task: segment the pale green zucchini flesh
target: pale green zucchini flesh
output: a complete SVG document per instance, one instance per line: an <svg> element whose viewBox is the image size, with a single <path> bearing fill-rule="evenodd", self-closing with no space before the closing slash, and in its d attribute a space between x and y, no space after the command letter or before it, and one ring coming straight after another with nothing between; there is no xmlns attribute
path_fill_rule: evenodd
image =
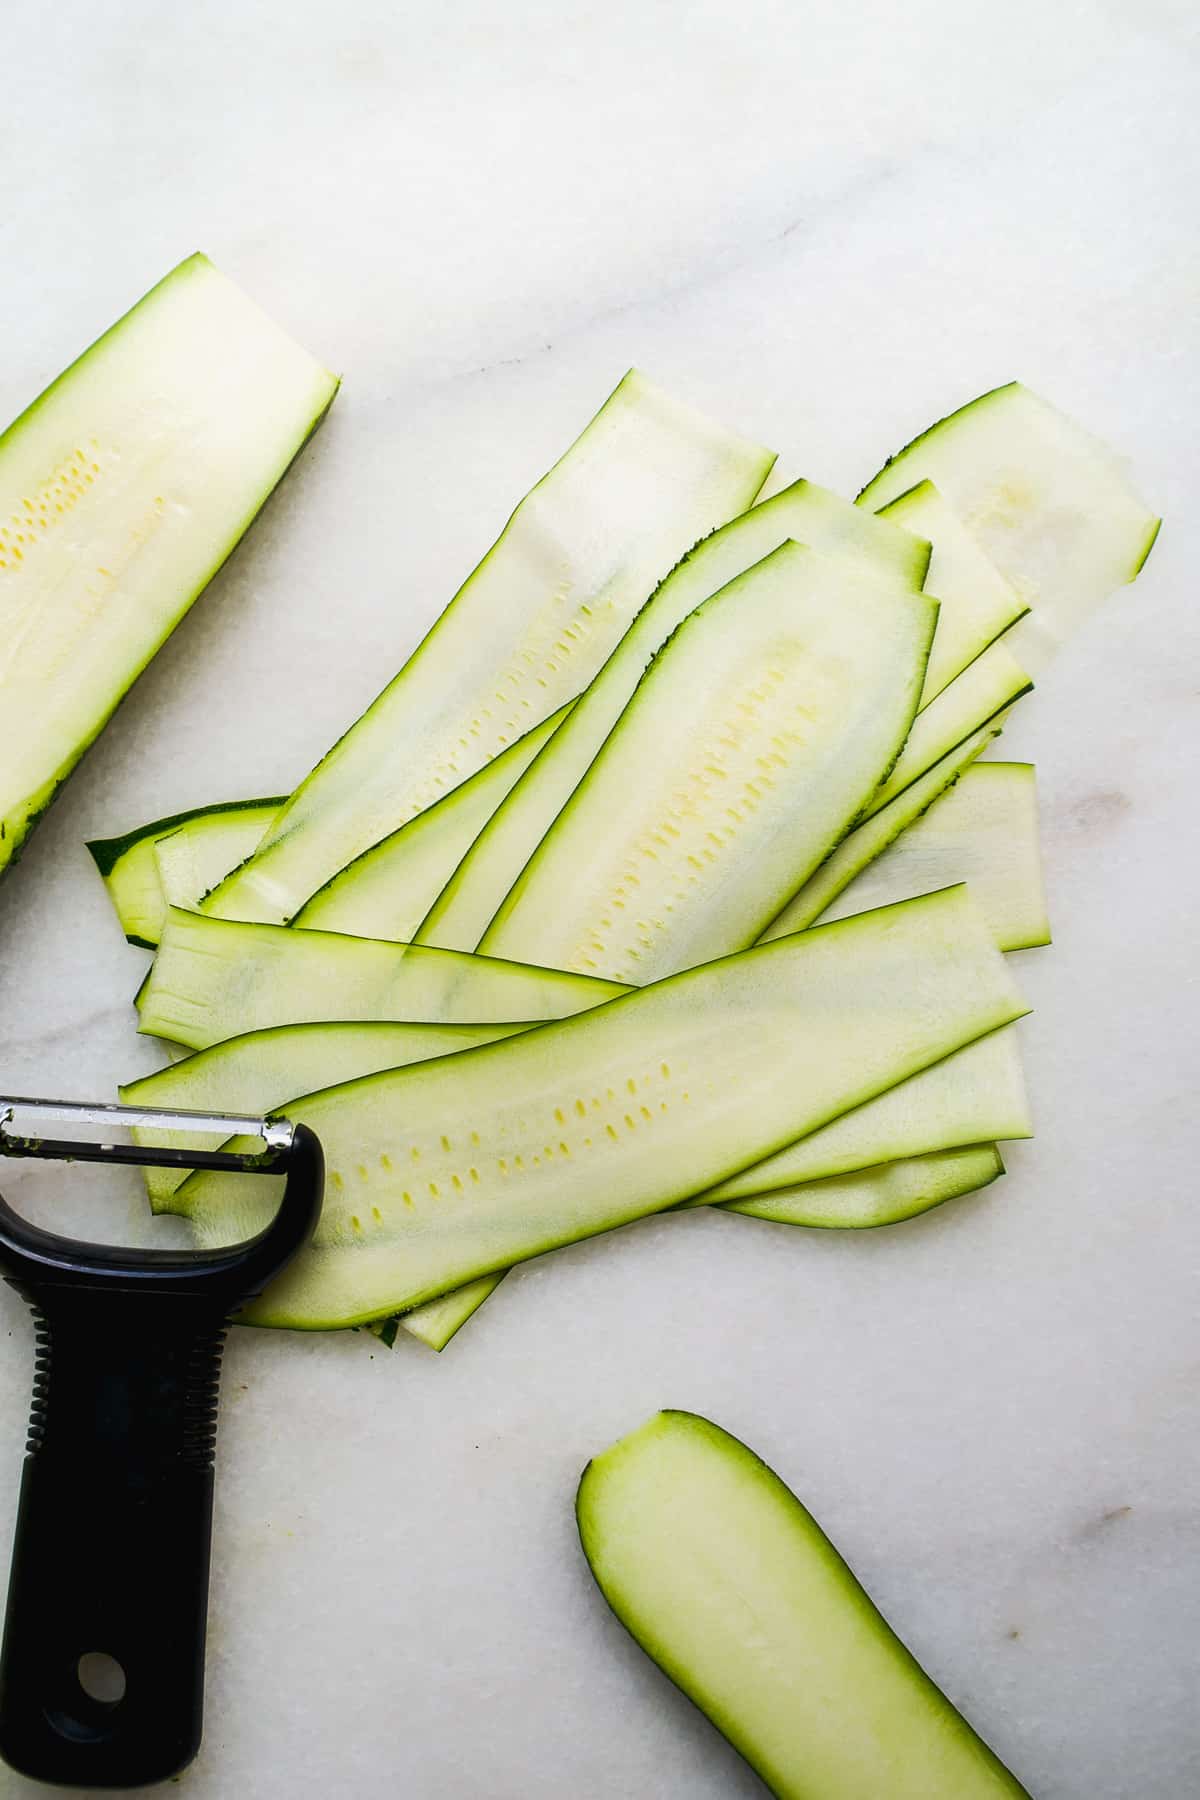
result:
<svg viewBox="0 0 1200 1800"><path fill-rule="evenodd" d="M1003 640L991 645L917 715L902 751L890 774L875 793L863 816L869 819L949 753L987 725L997 721L1033 684L1026 672L1008 650Z"/></svg>
<svg viewBox="0 0 1200 1800"><path fill-rule="evenodd" d="M693 1204L717 1204L866 1168L889 1160L996 1139L1017 1139L1031 1137L1033 1127L1015 1027L1008 1027L983 1037L703 1194Z"/></svg>
<svg viewBox="0 0 1200 1800"><path fill-rule="evenodd" d="M193 909L206 892L252 850L282 802L281 796L262 799L221 803L158 819L118 838L92 840L86 845L103 880L121 927L130 943L153 950L159 942L168 904Z"/></svg>
<svg viewBox="0 0 1200 1800"><path fill-rule="evenodd" d="M938 623L921 696L924 707L984 650L1028 611L1028 605L994 566L931 481L923 481L882 508L878 515L930 540L932 552L925 586L940 602Z"/></svg>
<svg viewBox="0 0 1200 1800"><path fill-rule="evenodd" d="M491 1024L559 1018L623 994L621 985L490 958L330 933L231 921L170 908L155 962L138 996L139 1030L198 1050L250 1031L305 1022L403 1021L439 1024Z"/></svg>
<svg viewBox="0 0 1200 1800"><path fill-rule="evenodd" d="M899 1223L986 1187L1006 1172L996 1145L982 1144L936 1151L753 1196L727 1204L725 1210L766 1221L819 1229L869 1229Z"/></svg>
<svg viewBox="0 0 1200 1800"><path fill-rule="evenodd" d="M961 887L904 903L709 964L560 1022L478 1049L345 1084L280 1109L314 1127L325 1148L328 1174L325 1204L313 1243L244 1315L252 1323L320 1330L361 1323L409 1309L513 1263L675 1205L1013 1019L1026 1010L983 921ZM270 1212L277 1183L201 1172L185 1183L173 1200L205 1246L245 1237Z"/></svg>
<svg viewBox="0 0 1200 1800"><path fill-rule="evenodd" d="M1102 444L1021 384L1014 382L983 395L938 422L893 457L860 494L859 503L876 511L921 480L933 481L992 562L1030 609L1030 616L1017 626L1013 642L1022 660L1036 671L1103 598L1138 575L1153 545L1161 522L1132 490L1122 463Z"/></svg>
<svg viewBox="0 0 1200 1800"><path fill-rule="evenodd" d="M923 1670L892 1630L813 1517L773 1471L736 1438L694 1413L660 1412L585 1467L575 1506L583 1551L606 1602L634 1639L755 1769L778 1800L1010 1800L1027 1794Z"/></svg>
<svg viewBox="0 0 1200 1800"><path fill-rule="evenodd" d="M308 901L293 921L294 926L414 942L423 920L468 850L529 766L554 736L572 709L567 704L435 804L350 863Z"/></svg>
<svg viewBox="0 0 1200 1800"><path fill-rule="evenodd" d="M791 538L823 553L846 557L907 587L920 590L931 553L928 543L897 526L874 519L869 533L855 523L871 516L816 484L802 480L739 516L696 546L661 583L573 709L571 718L507 797L463 859L420 928L416 941L461 949L476 949L502 902L583 777L632 696L650 660L694 608Z"/></svg>
<svg viewBox="0 0 1200 1800"><path fill-rule="evenodd" d="M866 576L855 566L788 542L692 612L654 660L601 751L507 898L480 944L486 954L547 962L559 967L641 984L751 943L844 832L895 760L913 718L937 614L931 598Z"/></svg>
<svg viewBox="0 0 1200 1800"><path fill-rule="evenodd" d="M267 833L258 851L205 904L213 915L285 923L339 870L453 789L581 691L597 671L654 585L698 538L743 510L753 500L775 459L772 454L716 426L631 371L582 435L518 507L501 535L394 680L300 786Z"/></svg>
<svg viewBox="0 0 1200 1800"><path fill-rule="evenodd" d="M295 1095L371 1073L453 1053L504 1037L523 1027L510 1025L446 1025L376 1022L314 1023L270 1027L221 1042L119 1089L123 1104L200 1112L266 1114ZM192 1131L185 1134L151 1127L133 1127L132 1136L137 1145L217 1150L223 1136ZM189 1172L162 1165L144 1169L147 1188L154 1211L170 1210L166 1202Z"/></svg>
<svg viewBox="0 0 1200 1800"><path fill-rule="evenodd" d="M31 827L137 677L238 542L334 399L338 382L200 255L178 266L56 380L0 437L0 870L14 859Z"/></svg>
<svg viewBox="0 0 1200 1800"><path fill-rule="evenodd" d="M864 871L859 874L820 916L823 923L964 880L993 931L998 947L1007 951L1046 945L1051 941L1040 855L1035 772L1030 764L976 761Z"/></svg>
<svg viewBox="0 0 1200 1800"><path fill-rule="evenodd" d="M807 928L823 915L839 894L919 817L1000 734L998 720L974 733L932 765L891 800L848 833L759 938L763 943Z"/></svg>

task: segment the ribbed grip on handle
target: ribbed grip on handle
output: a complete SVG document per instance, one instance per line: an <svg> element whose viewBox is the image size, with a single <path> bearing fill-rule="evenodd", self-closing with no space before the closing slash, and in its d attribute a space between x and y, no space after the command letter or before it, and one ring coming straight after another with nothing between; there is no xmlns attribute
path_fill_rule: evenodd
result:
<svg viewBox="0 0 1200 1800"><path fill-rule="evenodd" d="M20 1497L0 1671L0 1755L14 1768L39 1779L91 1788L139 1786L171 1777L192 1759L201 1737L216 1414L225 1320L210 1294L157 1294L116 1285L90 1288L27 1280L17 1283L33 1308L38 1329L31 1426ZM81 1658L111 1657L125 1677L122 1698L94 1697L80 1682Z"/></svg>

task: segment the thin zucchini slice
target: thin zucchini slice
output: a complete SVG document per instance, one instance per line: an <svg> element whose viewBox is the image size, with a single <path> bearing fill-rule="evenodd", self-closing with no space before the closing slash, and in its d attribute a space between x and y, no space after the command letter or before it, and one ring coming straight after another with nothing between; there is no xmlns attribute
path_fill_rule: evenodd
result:
<svg viewBox="0 0 1200 1800"><path fill-rule="evenodd" d="M999 948L1008 951L1044 945L1051 941L1040 855L1035 772L1031 764L978 761L964 771L956 783L842 891L820 918L825 922L964 880L990 924Z"/></svg>
<svg viewBox="0 0 1200 1800"><path fill-rule="evenodd" d="M716 426L632 371L575 443L521 503L497 541L392 682L298 788L251 859L225 881L205 907L216 916L285 923L338 871L454 788L584 689L653 587L694 541L749 506L774 462L774 455Z"/></svg>
<svg viewBox="0 0 1200 1800"><path fill-rule="evenodd" d="M984 1144L932 1152L727 1203L725 1210L771 1222L823 1229L870 1229L901 1222L987 1186L1006 1172L997 1146Z"/></svg>
<svg viewBox="0 0 1200 1800"><path fill-rule="evenodd" d="M691 1204L718 1204L933 1151L976 1144L987 1139L1017 1139L1031 1137L1033 1128L1015 1028L1005 1028L970 1044L709 1191Z"/></svg>
<svg viewBox="0 0 1200 1800"><path fill-rule="evenodd" d="M748 1761L778 1800L999 1800L1027 1794L901 1643L812 1516L778 1476L738 1439L694 1413L662 1411L586 1466L575 1508L582 1548L605 1600L639 1645Z"/></svg>
<svg viewBox="0 0 1200 1800"><path fill-rule="evenodd" d="M156 820L120 837L88 841L87 847L103 880L119 922L129 943L150 949L157 947L168 904L194 907L205 891L248 854L283 801L276 797L259 800L239 801L190 810ZM169 876L174 888L168 899L158 864L157 847L170 835L182 838L189 848L169 860ZM223 863L205 885L195 886L182 875L185 859L195 856L198 870Z"/></svg>
<svg viewBox="0 0 1200 1800"><path fill-rule="evenodd" d="M932 482L925 480L880 509L879 515L932 542L932 555L925 585L940 601L939 619L922 694L923 708L992 643L1028 611L1028 605L998 571Z"/></svg>
<svg viewBox="0 0 1200 1800"><path fill-rule="evenodd" d="M569 703L520 739L442 799L349 864L308 901L293 920L294 926L413 942L424 918L469 848L530 765L557 732L571 710Z"/></svg>
<svg viewBox="0 0 1200 1800"><path fill-rule="evenodd" d="M154 840L154 859L166 906L197 910L204 896L252 850L279 803L262 802L213 810ZM159 936L165 921L165 916L158 921Z"/></svg>
<svg viewBox="0 0 1200 1800"><path fill-rule="evenodd" d="M120 1087L120 1097L128 1105L206 1112L265 1114L297 1093L495 1041L524 1027L513 1025L444 1025L378 1022L316 1023L270 1027L217 1043L166 1068ZM222 1135L135 1127L131 1133L136 1144L177 1148L219 1149ZM166 1211L169 1198L186 1178L187 1171L169 1167L148 1167L144 1172L153 1211Z"/></svg>
<svg viewBox="0 0 1200 1800"><path fill-rule="evenodd" d="M724 1204L726 1196L746 1196L877 1164L882 1156L902 1156L939 1145L973 1143L987 1132L1006 1138L1029 1136L1032 1128L1013 1028L1005 1028L968 1046L688 1204ZM515 1033L521 1026L469 1026L312 1024L257 1031L222 1043L120 1090L128 1103L210 1110L266 1111L283 1106L290 1097L381 1070L439 1056ZM488 1296L500 1278L488 1276L402 1318L405 1329L439 1350ZM173 1210L172 1197L186 1177L180 1170L147 1170L147 1184L154 1210ZM219 1142L138 1128L133 1135L138 1142L217 1148Z"/></svg>
<svg viewBox="0 0 1200 1800"><path fill-rule="evenodd" d="M997 720L1034 685L1024 669L1010 653L1002 640L991 645L917 715L901 754L886 781L877 790L863 814L866 819L879 812L936 763L985 726Z"/></svg>
<svg viewBox="0 0 1200 1800"><path fill-rule="evenodd" d="M336 934L217 919L172 908L168 914L156 960L138 997L139 1030L198 1050L250 1031L296 1023L370 1021L482 1024L557 1018L603 1002L626 991L618 985L562 972L453 952Z"/></svg>
<svg viewBox="0 0 1200 1800"><path fill-rule="evenodd" d="M919 591L930 557L930 544L899 527L873 519L870 533L855 526L865 515L847 501L803 479L738 517L695 547L658 587L574 708L570 721L517 785L472 846L421 926L416 941L461 949L476 949L504 899L577 787L632 696L651 659L694 608L791 538L821 553L840 555Z"/></svg>
<svg viewBox="0 0 1200 1800"><path fill-rule="evenodd" d="M848 834L761 935L763 943L807 928L825 913L837 896L923 813L999 735L1000 721L996 720L970 735Z"/></svg>
<svg viewBox="0 0 1200 1800"><path fill-rule="evenodd" d="M334 399L338 382L203 257L194 255L176 268L58 378L0 437L0 871L16 857L30 829L140 673L236 545Z"/></svg>
<svg viewBox="0 0 1200 1800"><path fill-rule="evenodd" d="M909 1207L890 1216L904 1217L979 1186L974 1163L958 1163L959 1150L946 1151L950 1161L944 1166L913 1152L936 1152L939 1146L971 1145L978 1160L977 1140L987 1137L1010 1139L1030 1137L1033 1126L1015 1030L1007 1027L964 1048L818 1130L686 1205L729 1204L726 1195L751 1195L803 1182L809 1198L822 1179L847 1180L848 1188L836 1190L849 1218L852 1194L861 1194L863 1211L874 1193L876 1217L849 1220L853 1223L884 1223L886 1207ZM440 1351L491 1293L501 1277L488 1277L404 1316L400 1323L411 1333ZM906 1158L902 1164L889 1162L873 1181L855 1188L847 1171L858 1172L884 1158ZM837 1224L833 1214L823 1222Z"/></svg>
<svg viewBox="0 0 1200 1800"><path fill-rule="evenodd" d="M1102 444L1018 382L985 393L931 427L891 459L859 495L859 503L875 511L920 480L932 480L999 571L1032 611L1016 629L1014 644L1023 661L1036 671L1107 594L1136 577L1149 555L1161 523L1133 491L1121 462Z"/></svg>
<svg viewBox="0 0 1200 1800"><path fill-rule="evenodd" d="M613 732L503 904L479 946L488 955L539 959L558 967L643 984L751 943L846 830L897 758L915 711L936 616L935 600L865 576L854 566L789 542L689 614L651 665Z"/></svg>
<svg viewBox="0 0 1200 1800"><path fill-rule="evenodd" d="M313 897L293 923L313 928L407 942L466 850L503 797L571 709L568 704L410 824L358 858ZM287 796L230 803L195 810L149 824L123 837L88 844L130 943L156 948L168 904L191 909L252 853Z"/></svg>
<svg viewBox="0 0 1200 1800"><path fill-rule="evenodd" d="M677 1204L1025 1011L991 933L961 887L848 920L703 966L565 1021L522 1033L501 1043L345 1084L280 1109L313 1125L325 1148L328 1177L324 1210L312 1245L244 1316L252 1323L308 1329L333 1329L399 1313L516 1262ZM191 1176L173 1199L206 1246L247 1235L278 1200L274 1178L238 1179L207 1171Z"/></svg>
<svg viewBox="0 0 1200 1800"><path fill-rule="evenodd" d="M502 1280L506 1271L483 1276L388 1321L380 1328L383 1333L390 1326L402 1330L437 1352L443 1350L457 1332L491 1295ZM395 1341L395 1329L391 1334L391 1341Z"/></svg>

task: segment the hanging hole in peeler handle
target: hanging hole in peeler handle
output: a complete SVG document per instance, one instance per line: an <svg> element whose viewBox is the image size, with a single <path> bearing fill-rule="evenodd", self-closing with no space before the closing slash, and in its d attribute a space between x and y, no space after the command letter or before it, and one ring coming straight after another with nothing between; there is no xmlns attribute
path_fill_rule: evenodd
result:
<svg viewBox="0 0 1200 1800"><path fill-rule="evenodd" d="M221 1355L229 1316L270 1281L308 1240L320 1212L324 1162L317 1137L299 1125L276 1165L286 1178L279 1211L258 1237L213 1252L116 1248L55 1236L21 1219L0 1198L0 1270L32 1306L37 1324L37 1350L29 1445L23 1472L0 1670L0 1756L27 1777L86 1789L131 1788L169 1779L194 1758L201 1738L215 1438Z"/></svg>
<svg viewBox="0 0 1200 1800"><path fill-rule="evenodd" d="M84 1654L79 1660L76 1671L79 1686L87 1697L97 1704L110 1708L119 1705L125 1695L127 1683L124 1669L116 1659L106 1653L93 1651Z"/></svg>
<svg viewBox="0 0 1200 1800"><path fill-rule="evenodd" d="M110 1736L116 1726L116 1713L125 1697L127 1686L125 1671L116 1659L104 1653L88 1652L79 1658L75 1667L64 1672L63 1694L57 1703L52 1699L46 1708L46 1718L52 1729L62 1738L79 1743L93 1742Z"/></svg>

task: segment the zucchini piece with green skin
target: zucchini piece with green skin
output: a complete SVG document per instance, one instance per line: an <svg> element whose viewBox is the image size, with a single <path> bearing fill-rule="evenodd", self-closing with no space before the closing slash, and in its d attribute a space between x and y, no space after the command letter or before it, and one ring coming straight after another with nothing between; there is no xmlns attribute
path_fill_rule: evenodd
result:
<svg viewBox="0 0 1200 1800"><path fill-rule="evenodd" d="M1136 577L1151 551L1161 523L1133 491L1121 462L1106 447L1020 383L1013 382L982 395L936 423L889 460L858 496L858 504L877 510L922 479L933 480L990 560L1030 608L1030 616L1016 627L1014 642L1021 659L1037 671L1106 595Z"/></svg>
<svg viewBox="0 0 1200 1800"><path fill-rule="evenodd" d="M894 842L962 774L999 734L1002 715L968 737L849 833L760 936L763 943L805 929L816 922L850 883Z"/></svg>
<svg viewBox="0 0 1200 1800"><path fill-rule="evenodd" d="M401 1315L388 1320L376 1330L388 1342L386 1334L391 1326L390 1342L394 1343L397 1330L402 1329L410 1336L439 1352L444 1349L457 1332L491 1295L502 1280L506 1271L481 1277Z"/></svg>
<svg viewBox="0 0 1200 1800"><path fill-rule="evenodd" d="M141 672L237 544L333 401L338 382L201 255L181 263L72 364L0 437L0 871L15 858L32 826Z"/></svg>
<svg viewBox="0 0 1200 1800"><path fill-rule="evenodd" d="M579 1485L575 1510L584 1555L608 1605L638 1644L747 1760L778 1800L1003 1800L1029 1796L908 1652L800 1499L747 1446L712 1422L687 1412L664 1411L587 1464Z"/></svg>
<svg viewBox="0 0 1200 1800"><path fill-rule="evenodd" d="M970 1044L699 1196L690 1205L718 1204L854 1171L895 1159L997 1139L1017 1139L1031 1137L1033 1128L1015 1028L1004 1028Z"/></svg>
<svg viewBox="0 0 1200 1800"><path fill-rule="evenodd" d="M1028 605L998 571L931 481L923 481L881 508L877 515L931 541L932 555L925 585L942 603L922 695L923 708L993 642L1029 611Z"/></svg>
<svg viewBox="0 0 1200 1800"><path fill-rule="evenodd" d="M567 725L516 786L470 848L416 934L418 942L475 950L513 885L581 781L629 701L652 658L696 607L791 538L821 553L843 556L919 591L930 559L930 544L897 527L872 518L872 531L861 531L862 509L803 479L735 519L696 546L658 587L578 702Z"/></svg>
<svg viewBox="0 0 1200 1800"><path fill-rule="evenodd" d="M489 1046L345 1084L279 1109L315 1129L324 1146L328 1175L325 1204L313 1243L242 1317L252 1324L330 1330L401 1313L514 1263L675 1205L1025 1012L1025 1006L964 887L851 919L694 969L589 1011ZM206 1171L191 1176L173 1199L203 1245L247 1236L279 1200L274 1177L248 1183Z"/></svg>
<svg viewBox="0 0 1200 1800"><path fill-rule="evenodd" d="M789 542L692 611L653 661L616 727L504 902L479 947L486 954L522 959L533 954L555 966L642 984L750 944L839 839L896 760L914 716L936 616L936 600L864 575L857 567Z"/></svg>
<svg viewBox="0 0 1200 1800"><path fill-rule="evenodd" d="M218 919L171 908L156 959L137 999L140 1031L200 1050L228 1038L272 1026L312 1022L408 1021L449 1024L487 1024L558 1018L606 1001L626 991L621 986L572 974L472 955L337 934Z"/></svg>
<svg viewBox="0 0 1200 1800"><path fill-rule="evenodd" d="M900 756L886 780L880 786L861 816L869 820L949 753L981 729L999 719L1023 695L1032 690L1033 682L1001 640L991 645L917 715Z"/></svg>
<svg viewBox="0 0 1200 1800"><path fill-rule="evenodd" d="M987 1132L1008 1138L1030 1135L1031 1125L1013 1030L1007 1028L964 1048L690 1204L722 1204L722 1194L748 1195L877 1163L881 1155L974 1141ZM437 1026L376 1023L286 1026L255 1032L219 1044L119 1090L125 1103L203 1110L271 1111L293 1096L381 1070L447 1054L516 1033L525 1026ZM499 1278L489 1276L402 1319L405 1329L439 1350L493 1290ZM154 1211L169 1211L186 1172L166 1168L147 1170L147 1185ZM221 1140L136 1128L136 1142L217 1148Z"/></svg>
<svg viewBox="0 0 1200 1800"><path fill-rule="evenodd" d="M936 1151L753 1196L726 1205L725 1210L766 1221L819 1229L871 1229L901 1222L983 1188L1006 1172L997 1146L982 1144Z"/></svg>
<svg viewBox="0 0 1200 1800"><path fill-rule="evenodd" d="M316 1023L271 1027L215 1044L157 1072L122 1086L119 1091L124 1104L201 1112L265 1114L297 1093L495 1041L525 1028L521 1025L446 1025L376 1022ZM134 1127L131 1133L136 1144L161 1147L218 1149L223 1135ZM144 1172L153 1211L167 1211L169 1198L186 1178L188 1171L169 1167L148 1167Z"/></svg>
<svg viewBox="0 0 1200 1800"><path fill-rule="evenodd" d="M568 704L403 829L357 859L314 896L294 923L320 929L407 941L495 806L569 712ZM168 904L191 909L251 854L287 797L212 805L153 822L123 837L88 844L129 942L148 948L157 947Z"/></svg>
<svg viewBox="0 0 1200 1800"><path fill-rule="evenodd" d="M292 922L294 926L416 942L419 927L464 856L511 790L558 731L576 703L569 703L504 751L441 800L350 863L305 904Z"/></svg>
<svg viewBox="0 0 1200 1800"><path fill-rule="evenodd" d="M751 504L774 462L773 454L720 428L631 371L571 448L518 506L501 535L392 682L296 790L251 858L204 903L212 915L285 923L342 868L453 789L582 690L604 661L647 594L693 542Z"/></svg>
<svg viewBox="0 0 1200 1800"><path fill-rule="evenodd" d="M1047 945L1051 940L1040 857L1035 772L1032 764L977 761L867 868L851 882L819 917L826 922L963 880L991 926L999 948L1007 951Z"/></svg>
<svg viewBox="0 0 1200 1800"><path fill-rule="evenodd" d="M212 805L158 819L116 838L92 840L86 844L106 887L121 927L130 943L150 950L157 946L168 904L193 906L207 889L180 883L182 857L172 857L169 867L172 890L168 896L158 864L157 847L170 835L199 840L198 857L205 869L223 862L207 885L211 886L251 850L282 801L277 797Z"/></svg>
<svg viewBox="0 0 1200 1800"><path fill-rule="evenodd" d="M154 839L153 855L165 903L163 915L158 922L158 937L161 933L167 905L196 910L207 892L250 852L279 804L278 800L216 809Z"/></svg>

